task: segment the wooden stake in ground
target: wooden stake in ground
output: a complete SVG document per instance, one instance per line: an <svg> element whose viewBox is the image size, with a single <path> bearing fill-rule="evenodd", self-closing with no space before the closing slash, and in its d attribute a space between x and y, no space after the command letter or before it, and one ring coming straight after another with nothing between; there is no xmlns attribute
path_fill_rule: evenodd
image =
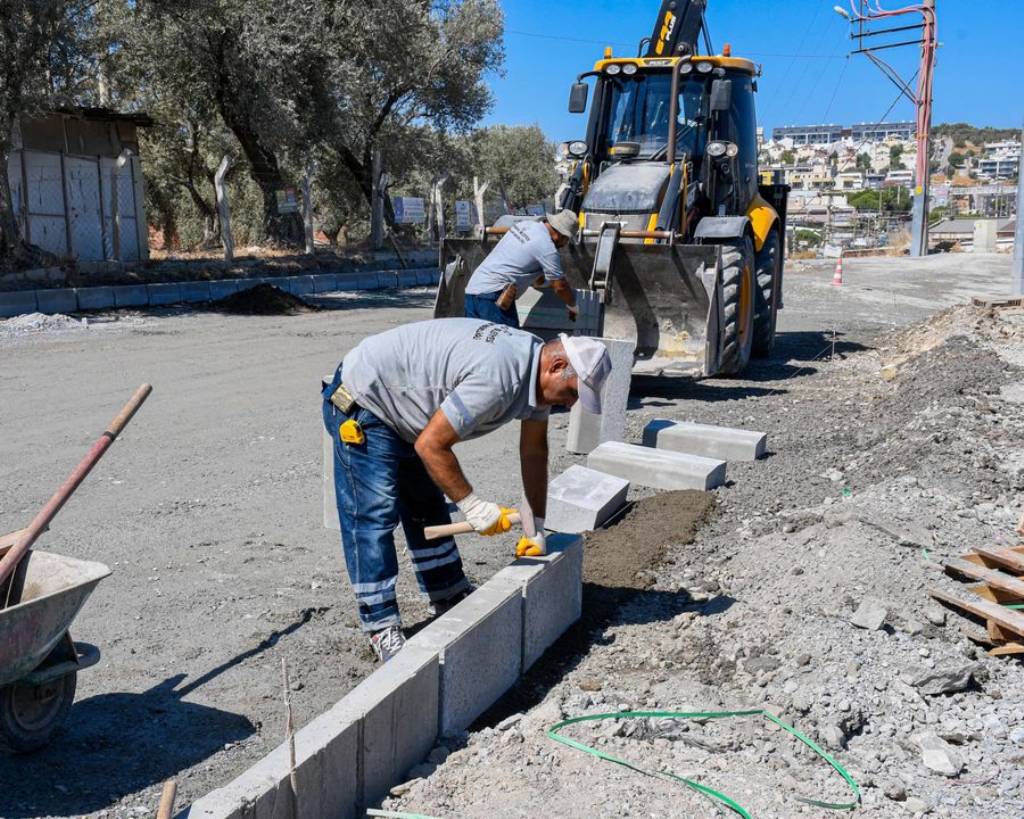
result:
<svg viewBox="0 0 1024 819"><path fill-rule="evenodd" d="M289 677L286 658L282 657L282 671L284 691L284 701L286 714L285 733L289 751L289 777L293 801L293 817L298 815L298 807L296 767L296 757L292 711L290 699L290 688Z"/></svg>
<svg viewBox="0 0 1024 819"><path fill-rule="evenodd" d="M170 819L173 813L174 802L176 795L176 782L173 778L164 782L157 813L157 819Z"/></svg>

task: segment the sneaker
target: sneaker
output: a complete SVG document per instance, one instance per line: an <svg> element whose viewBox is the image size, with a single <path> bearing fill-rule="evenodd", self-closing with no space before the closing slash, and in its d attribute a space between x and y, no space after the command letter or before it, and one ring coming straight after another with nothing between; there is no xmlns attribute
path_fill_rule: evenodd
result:
<svg viewBox="0 0 1024 819"><path fill-rule="evenodd" d="M396 655L406 642L400 625L392 625L372 633L370 639L372 649L380 662L385 663Z"/></svg>
<svg viewBox="0 0 1024 819"><path fill-rule="evenodd" d="M436 601L432 602L428 609L429 617L434 618L439 617L446 613L472 593L474 589L471 587L458 592L447 600Z"/></svg>

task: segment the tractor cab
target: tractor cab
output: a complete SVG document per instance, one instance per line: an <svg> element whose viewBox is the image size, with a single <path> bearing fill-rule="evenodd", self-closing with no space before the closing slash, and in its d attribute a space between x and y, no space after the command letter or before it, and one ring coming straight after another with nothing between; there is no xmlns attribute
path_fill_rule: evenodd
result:
<svg viewBox="0 0 1024 819"><path fill-rule="evenodd" d="M723 56L605 59L577 79L570 92L570 112L585 111L589 89L585 78L597 78L586 138L568 143L569 154L577 162L560 204L582 212L581 227L593 231L613 217L627 233L671 230L689 239L698 215L744 213L758 193L756 119L753 100L755 67L750 61ZM678 195L685 195L685 207L679 207ZM674 177L676 191L668 190Z"/></svg>

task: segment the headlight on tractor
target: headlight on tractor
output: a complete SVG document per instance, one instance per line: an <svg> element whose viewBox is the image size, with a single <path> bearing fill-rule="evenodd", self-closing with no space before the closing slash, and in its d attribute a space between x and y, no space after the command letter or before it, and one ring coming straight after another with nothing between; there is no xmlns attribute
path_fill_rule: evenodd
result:
<svg viewBox="0 0 1024 819"><path fill-rule="evenodd" d="M727 156L731 158L737 156L738 152L738 147L735 143L723 141L713 141L707 144L706 151L707 155L715 159Z"/></svg>
<svg viewBox="0 0 1024 819"><path fill-rule="evenodd" d="M700 73L705 74L709 73L713 70L714 66L711 62L703 61L697 63L696 70Z"/></svg>
<svg viewBox="0 0 1024 819"><path fill-rule="evenodd" d="M585 156L587 152L587 145L585 141L580 140L570 141L567 148L568 155L574 158L581 158Z"/></svg>
<svg viewBox="0 0 1024 819"><path fill-rule="evenodd" d="M637 73L637 65L633 63L627 63L622 66L622 72L624 75L631 76Z"/></svg>
<svg viewBox="0 0 1024 819"><path fill-rule="evenodd" d="M605 66L605 73L609 75L618 75L621 71L621 65L617 63L613 63Z"/></svg>
<svg viewBox="0 0 1024 819"><path fill-rule="evenodd" d="M679 67L679 73L684 75L690 74L693 70L693 65L691 62L687 62Z"/></svg>

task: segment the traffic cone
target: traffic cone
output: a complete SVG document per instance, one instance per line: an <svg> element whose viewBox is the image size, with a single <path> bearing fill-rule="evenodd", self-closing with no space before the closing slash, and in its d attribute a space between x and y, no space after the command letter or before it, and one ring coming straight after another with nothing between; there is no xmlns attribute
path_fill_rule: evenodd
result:
<svg viewBox="0 0 1024 819"><path fill-rule="evenodd" d="M842 254L838 258L832 282L833 286L842 286L843 282L842 259Z"/></svg>

